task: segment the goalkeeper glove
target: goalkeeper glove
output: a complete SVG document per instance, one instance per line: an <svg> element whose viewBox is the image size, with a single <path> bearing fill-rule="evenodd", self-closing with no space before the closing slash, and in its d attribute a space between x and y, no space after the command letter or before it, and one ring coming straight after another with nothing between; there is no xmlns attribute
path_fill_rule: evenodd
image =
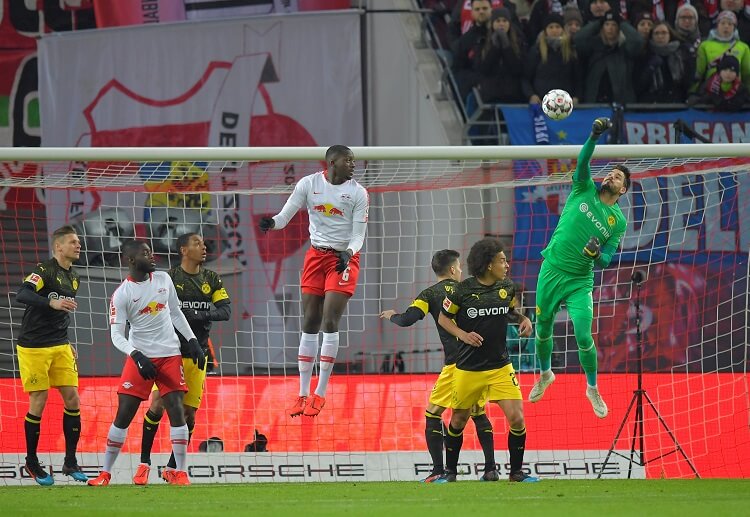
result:
<svg viewBox="0 0 750 517"><path fill-rule="evenodd" d="M275 228L275 222L273 218L271 217L262 217L259 223L259 227L261 231L266 232L271 229Z"/></svg>
<svg viewBox="0 0 750 517"><path fill-rule="evenodd" d="M186 350L188 356L196 365L200 365L202 367L205 363L205 355L197 339L193 338L187 341Z"/></svg>
<svg viewBox="0 0 750 517"><path fill-rule="evenodd" d="M338 262L335 268L336 272L341 273L345 271L352 256L352 254L347 250L343 251L337 252L338 256Z"/></svg>
<svg viewBox="0 0 750 517"><path fill-rule="evenodd" d="M591 133L594 138L598 138L606 131L612 127L612 123L610 119L606 117L601 117L594 120L592 127L592 133Z"/></svg>
<svg viewBox="0 0 750 517"><path fill-rule="evenodd" d="M134 350L130 355L137 367L140 375L146 380L152 380L156 379L157 371L155 367L148 357L138 350Z"/></svg>
<svg viewBox="0 0 750 517"><path fill-rule="evenodd" d="M592 236L587 243L582 252L585 257L593 259L597 259L601 254L600 249L601 245L599 240L596 236Z"/></svg>

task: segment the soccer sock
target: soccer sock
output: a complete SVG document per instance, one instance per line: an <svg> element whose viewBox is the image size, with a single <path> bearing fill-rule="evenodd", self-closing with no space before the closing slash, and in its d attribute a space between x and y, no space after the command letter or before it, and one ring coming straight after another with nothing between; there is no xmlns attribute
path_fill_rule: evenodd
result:
<svg viewBox="0 0 750 517"><path fill-rule="evenodd" d="M27 460L38 461L37 453L40 431L41 416L36 416L30 413L27 413L24 420L24 426L27 449Z"/></svg>
<svg viewBox="0 0 750 517"><path fill-rule="evenodd" d="M425 414L426 418L425 434L427 447L433 463L432 474L440 474L444 472L443 453L443 444L444 440L443 433L443 423L441 417L426 410Z"/></svg>
<svg viewBox="0 0 750 517"><path fill-rule="evenodd" d="M538 320L537 323L535 338L535 345L536 353L540 363L540 367L541 371L546 371L551 369L551 357L553 348L552 331L552 322L549 323ZM543 335L547 337L540 337Z"/></svg>
<svg viewBox="0 0 750 517"><path fill-rule="evenodd" d="M80 409L72 410L64 408L63 421L63 429L65 440L65 455L64 464L71 466L77 464L76 455L77 447L81 432L81 422Z"/></svg>
<svg viewBox="0 0 750 517"><path fill-rule="evenodd" d="M445 437L446 459L446 464L447 470L455 474L457 471L457 465L463 441L463 429L455 429L449 424Z"/></svg>
<svg viewBox="0 0 750 517"><path fill-rule="evenodd" d="M171 427L170 431L170 435L175 463L176 470L181 471L186 471L186 466L187 446L189 439L189 432L186 424L178 427Z"/></svg>
<svg viewBox="0 0 750 517"><path fill-rule="evenodd" d="M511 427L508 436L508 447L510 459L510 467L511 473L521 470L524 456L526 439L526 429L524 426L521 430L517 430Z"/></svg>
<svg viewBox="0 0 750 517"><path fill-rule="evenodd" d="M172 452L168 461L167 466L167 467L172 469L176 469L176 462L174 454L174 452ZM193 433L195 424L193 422L192 426L188 424L188 437L188 444L189 444L192 438Z"/></svg>
<svg viewBox="0 0 750 517"><path fill-rule="evenodd" d="M494 440L492 424L486 414L472 416L475 426L478 438L484 454L485 462L485 472L497 470L494 453Z"/></svg>
<svg viewBox="0 0 750 517"><path fill-rule="evenodd" d="M323 337L321 349L320 362L320 370L318 382L315 392L319 397L324 397L327 389L328 382L330 378L336 358L339 345L339 332L332 333L323 333Z"/></svg>
<svg viewBox="0 0 750 517"><path fill-rule="evenodd" d="M143 429L141 445L141 455L140 462L149 465L151 464L151 453L155 437L158 431L161 416L155 414L149 409L144 416L143 425Z"/></svg>
<svg viewBox="0 0 750 517"><path fill-rule="evenodd" d="M318 334L313 334L301 333L298 359L298 367L300 375L300 387L299 396L308 396L310 393L310 387L314 362L317 355L318 347Z"/></svg>
<svg viewBox="0 0 750 517"><path fill-rule="evenodd" d="M108 433L103 466L103 471L110 473L125 441L128 430L119 428L112 424Z"/></svg>
<svg viewBox="0 0 750 517"><path fill-rule="evenodd" d="M588 336L587 338L579 339L578 344L579 349L578 352L580 363L585 373L588 385L594 387L597 385L597 376L598 364L596 348L592 337Z"/></svg>

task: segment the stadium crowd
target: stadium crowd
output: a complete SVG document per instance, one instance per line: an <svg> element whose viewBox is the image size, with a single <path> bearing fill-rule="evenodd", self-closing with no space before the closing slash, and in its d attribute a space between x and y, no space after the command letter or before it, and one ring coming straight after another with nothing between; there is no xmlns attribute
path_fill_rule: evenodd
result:
<svg viewBox="0 0 750 517"><path fill-rule="evenodd" d="M558 88L568 91L576 103L656 104L679 103L706 105L719 111L738 111L750 104L750 0L423 0L423 8L432 9L431 19L443 48L443 54L454 75L460 97L465 100L476 90L484 103L538 103L547 91Z"/></svg>

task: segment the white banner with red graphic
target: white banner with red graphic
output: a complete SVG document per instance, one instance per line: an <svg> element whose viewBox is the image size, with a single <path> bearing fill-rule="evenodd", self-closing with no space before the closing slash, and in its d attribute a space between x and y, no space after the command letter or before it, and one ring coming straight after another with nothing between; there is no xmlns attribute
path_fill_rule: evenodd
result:
<svg viewBox="0 0 750 517"><path fill-rule="evenodd" d="M326 146L338 143L356 147L364 143L359 20L358 14L337 12L312 16L301 15L159 26L146 26L72 34L41 39L39 46L39 74L43 146ZM289 301L289 286L297 285L304 246L301 242L271 250L261 249L255 234L258 217L278 212L287 196L241 196L227 195L198 196L202 221L209 220L221 228L229 246L223 253L237 259L242 268L242 292L231 293L245 321L242 330L252 332L253 345L246 344L235 359L238 364L275 366L296 362L297 344L285 343L285 334L297 334L298 328L289 328L280 306ZM126 195L103 191L46 191L47 219L51 229L84 218L96 210L114 207L133 218L138 235L138 222L150 221L156 206L174 207L172 196L148 192L152 186L144 177L144 192ZM252 189L252 166L224 172L210 179L214 191L231 189L233 184ZM263 175L279 174L278 184L290 184L323 164L289 164L263 170ZM176 163L150 168L149 178L168 179ZM203 170L197 170L198 181L209 180ZM306 230L294 239L307 239Z"/></svg>

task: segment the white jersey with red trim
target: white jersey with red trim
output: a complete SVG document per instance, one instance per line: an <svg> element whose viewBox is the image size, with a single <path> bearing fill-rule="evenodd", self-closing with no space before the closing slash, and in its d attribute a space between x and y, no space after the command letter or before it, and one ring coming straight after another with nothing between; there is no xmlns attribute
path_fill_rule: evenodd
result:
<svg viewBox="0 0 750 517"><path fill-rule="evenodd" d="M300 208L306 207L309 215L309 227L310 241L314 246L335 248L338 252L349 248L353 238L353 223L366 223L368 218L369 200L367 190L353 178L339 185L332 185L326 178L325 171L303 177L296 185L293 192L280 213L274 217L276 230L285 227ZM360 244L354 251L359 251Z"/></svg>
<svg viewBox="0 0 750 517"><path fill-rule="evenodd" d="M150 274L145 281L137 282L128 277L116 290L111 299L109 315L112 339L115 346L128 355L137 349L150 358L166 357L180 355L180 341L175 331L175 327L189 339L194 337L185 318L180 309L180 304L172 280L166 272L157 271ZM125 324L130 323L129 336L125 338ZM189 333L185 334L186 328Z"/></svg>

